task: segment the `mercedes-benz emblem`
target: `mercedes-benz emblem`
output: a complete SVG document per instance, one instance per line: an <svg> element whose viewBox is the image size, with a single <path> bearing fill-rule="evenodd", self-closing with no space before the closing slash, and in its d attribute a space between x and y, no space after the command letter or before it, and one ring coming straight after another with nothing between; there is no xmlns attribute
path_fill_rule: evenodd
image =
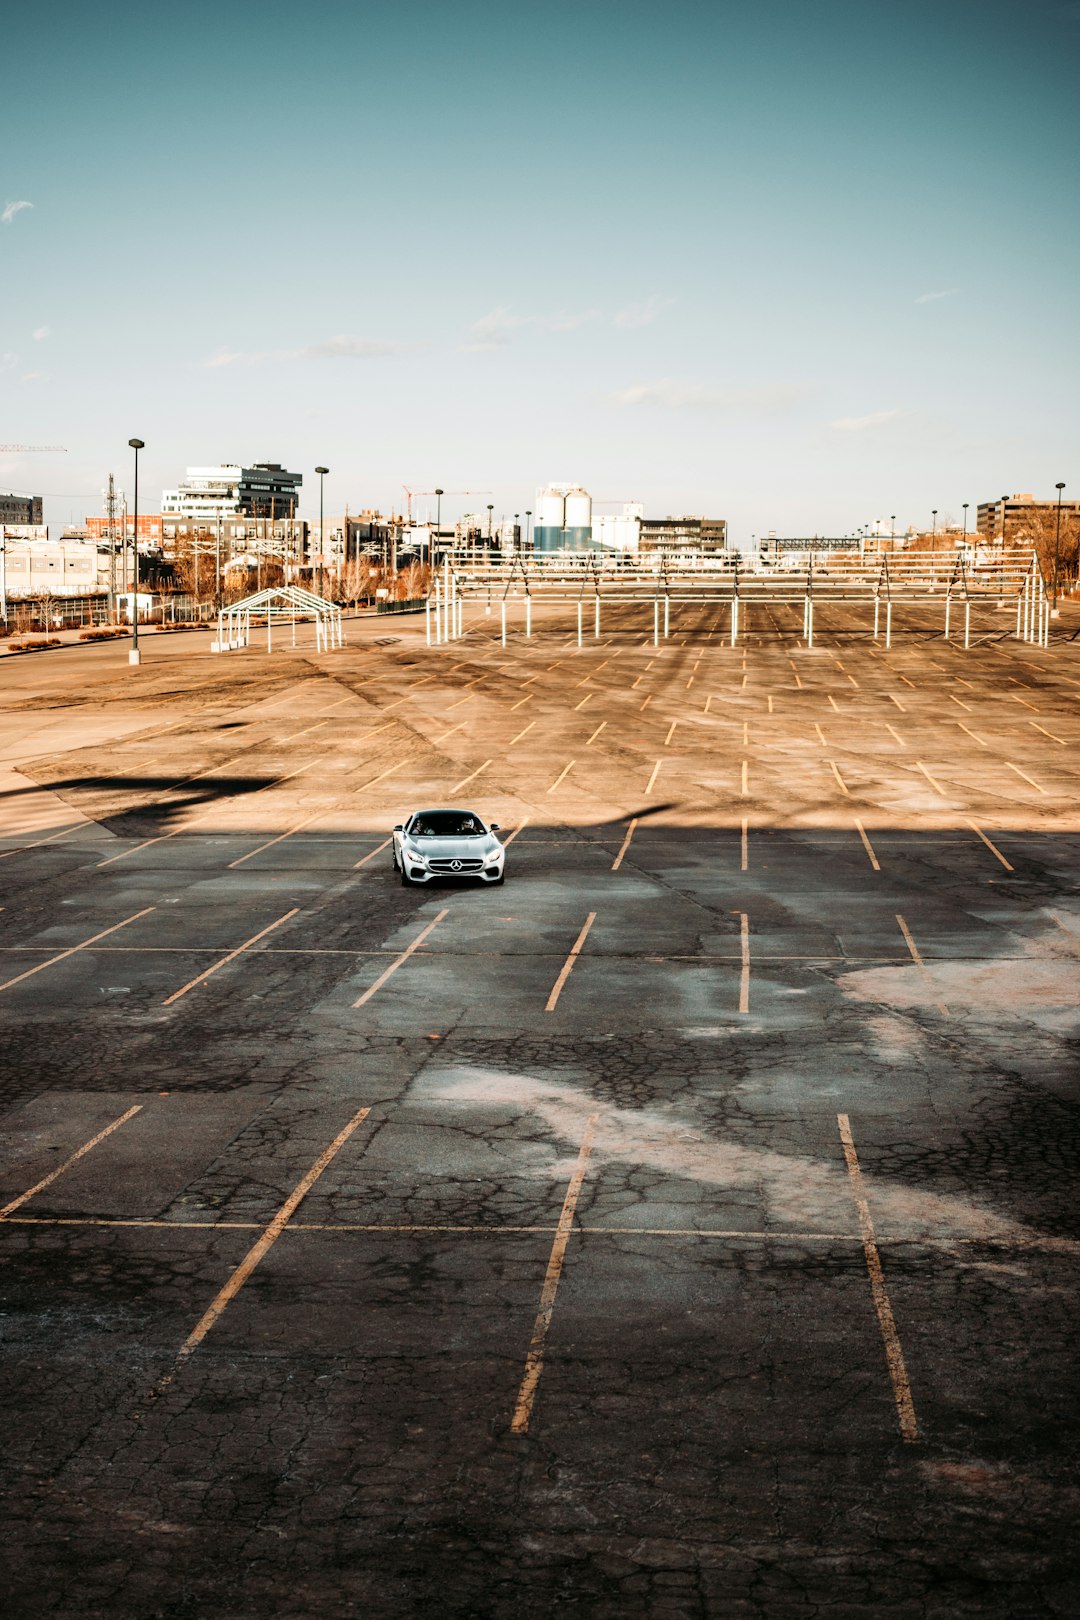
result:
<svg viewBox="0 0 1080 1620"><path fill-rule="evenodd" d="M451 870L456 872L461 871L462 866L461 860L455 859L450 862Z"/></svg>

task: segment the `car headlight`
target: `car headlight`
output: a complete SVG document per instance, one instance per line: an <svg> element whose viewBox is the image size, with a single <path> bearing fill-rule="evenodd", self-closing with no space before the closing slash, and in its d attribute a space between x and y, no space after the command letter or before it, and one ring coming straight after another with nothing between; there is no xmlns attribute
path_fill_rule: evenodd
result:
<svg viewBox="0 0 1080 1620"><path fill-rule="evenodd" d="M409 859L419 863L425 863L426 857L419 849L407 844L405 847L405 852Z"/></svg>

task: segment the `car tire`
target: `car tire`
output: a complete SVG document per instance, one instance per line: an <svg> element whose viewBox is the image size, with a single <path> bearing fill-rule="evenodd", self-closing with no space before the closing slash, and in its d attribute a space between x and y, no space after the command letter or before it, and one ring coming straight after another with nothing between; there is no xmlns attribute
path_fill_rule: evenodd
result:
<svg viewBox="0 0 1080 1620"><path fill-rule="evenodd" d="M408 876L403 867L400 871L400 880L402 888L410 888L414 886L413 882Z"/></svg>

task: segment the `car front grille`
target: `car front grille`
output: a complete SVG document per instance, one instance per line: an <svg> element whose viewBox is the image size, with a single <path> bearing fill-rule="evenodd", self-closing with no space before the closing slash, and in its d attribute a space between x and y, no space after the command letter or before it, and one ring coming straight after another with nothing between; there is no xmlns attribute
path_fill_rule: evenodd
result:
<svg viewBox="0 0 1080 1620"><path fill-rule="evenodd" d="M429 869L434 872L456 874L482 871L483 861L479 859L431 859L428 863Z"/></svg>

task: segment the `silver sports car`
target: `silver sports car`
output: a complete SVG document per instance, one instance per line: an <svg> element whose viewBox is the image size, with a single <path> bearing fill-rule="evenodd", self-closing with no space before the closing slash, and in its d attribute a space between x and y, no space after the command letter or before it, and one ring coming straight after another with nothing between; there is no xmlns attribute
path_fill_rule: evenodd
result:
<svg viewBox="0 0 1080 1620"><path fill-rule="evenodd" d="M403 886L427 882L433 878L474 878L489 883L503 883L505 850L494 834L499 830L499 823L487 823L474 812L443 808L415 811L404 824L394 825L392 842L394 868L399 872Z"/></svg>

